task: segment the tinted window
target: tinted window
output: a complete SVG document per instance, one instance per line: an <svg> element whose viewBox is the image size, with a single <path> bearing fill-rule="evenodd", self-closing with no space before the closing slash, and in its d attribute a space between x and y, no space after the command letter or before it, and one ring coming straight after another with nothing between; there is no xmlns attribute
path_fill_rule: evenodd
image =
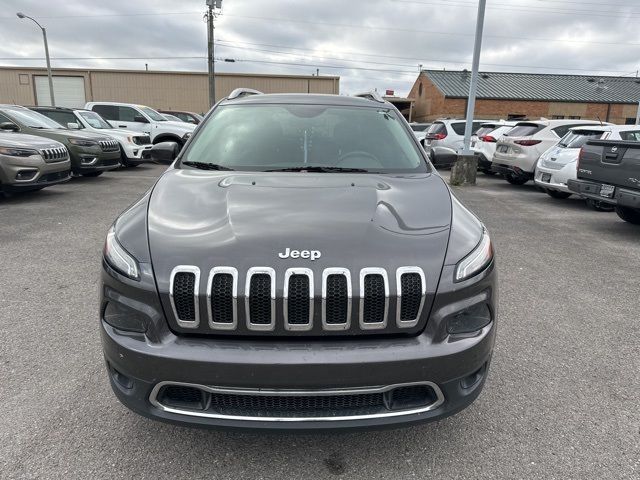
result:
<svg viewBox="0 0 640 480"><path fill-rule="evenodd" d="M507 136L514 137L529 136L533 135L541 130L544 126L542 125L526 123L520 123L504 134Z"/></svg>
<svg viewBox="0 0 640 480"><path fill-rule="evenodd" d="M98 129L109 129L113 128L108 122L97 113L92 111L79 111L78 114L92 127Z"/></svg>
<svg viewBox="0 0 640 480"><path fill-rule="evenodd" d="M411 124L410 126L413 131L418 132L426 131L429 126L429 124Z"/></svg>
<svg viewBox="0 0 640 480"><path fill-rule="evenodd" d="M25 109L15 109L11 108L6 110L5 113L12 118L14 122L20 123L28 127L46 129L59 129L64 128L60 124L37 112Z"/></svg>
<svg viewBox="0 0 640 480"><path fill-rule="evenodd" d="M141 110L150 118L154 121L166 121L166 118L165 118L159 113L151 108L147 107L140 107Z"/></svg>
<svg viewBox="0 0 640 480"><path fill-rule="evenodd" d="M118 109L118 116L117 120L131 122L135 122L135 117L141 116L139 112L131 107L120 106Z"/></svg>
<svg viewBox="0 0 640 480"><path fill-rule="evenodd" d="M465 126L465 122L459 122L455 123L451 123L451 127L456 134L459 135L464 135Z"/></svg>
<svg viewBox="0 0 640 480"><path fill-rule="evenodd" d="M107 105L95 105L91 107L93 111L98 113L104 118L108 120L118 120L119 115L117 106Z"/></svg>
<svg viewBox="0 0 640 480"><path fill-rule="evenodd" d="M355 168L381 172L423 172L428 170L412 138L393 109L316 105L232 105L218 108L192 140L183 157L183 161L215 163L232 169L257 171L284 168L298 168L309 166Z"/></svg>
<svg viewBox="0 0 640 480"><path fill-rule="evenodd" d="M553 128L552 131L553 131L561 138L572 128L580 126L585 125L584 123L574 123L572 124L564 125Z"/></svg>
<svg viewBox="0 0 640 480"><path fill-rule="evenodd" d="M38 112L54 120L66 128L67 123L76 123L82 128L83 128L82 124L78 120L72 112L60 111L42 111Z"/></svg>
<svg viewBox="0 0 640 480"><path fill-rule="evenodd" d="M431 125L427 131L427 136L438 134L445 134L447 133L446 126L441 122L436 122Z"/></svg>
<svg viewBox="0 0 640 480"><path fill-rule="evenodd" d="M640 130L635 130L637 131L629 131L619 132L620 137L624 140L629 141L640 141Z"/></svg>
<svg viewBox="0 0 640 480"><path fill-rule="evenodd" d="M496 129L496 125L486 125L486 124L482 126L474 133L479 137L480 137L484 136L493 131Z"/></svg>
<svg viewBox="0 0 640 480"><path fill-rule="evenodd" d="M590 139L597 139L601 138L604 132L598 131L579 130L577 131L568 131L557 145L567 148L580 148Z"/></svg>

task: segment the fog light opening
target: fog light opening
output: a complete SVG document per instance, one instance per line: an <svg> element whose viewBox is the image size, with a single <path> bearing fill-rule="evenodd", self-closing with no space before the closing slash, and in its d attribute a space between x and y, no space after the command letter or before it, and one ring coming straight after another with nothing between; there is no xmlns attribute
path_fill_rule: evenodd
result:
<svg viewBox="0 0 640 480"><path fill-rule="evenodd" d="M93 165L98 159L97 157L93 156L83 156L85 157L81 157L81 164L84 165Z"/></svg>
<svg viewBox="0 0 640 480"><path fill-rule="evenodd" d="M16 181L25 181L32 180L37 174L37 170L22 170L18 171L15 177Z"/></svg>
<svg viewBox="0 0 640 480"><path fill-rule="evenodd" d="M434 404L438 400L438 396L432 387L428 385L408 385L392 389L387 395L386 402L388 410L403 410L423 407Z"/></svg>
<svg viewBox="0 0 640 480"><path fill-rule="evenodd" d="M169 385L162 388L158 394L158 402L167 406L191 410L204 410L207 403L207 397L209 394L195 387L183 385Z"/></svg>
<svg viewBox="0 0 640 480"><path fill-rule="evenodd" d="M121 373L112 366L111 369L111 375L114 381L118 383L122 388L125 388L130 391L133 387L133 380L128 377L122 373Z"/></svg>
<svg viewBox="0 0 640 480"><path fill-rule="evenodd" d="M469 389L473 387L479 383L482 379L484 377L484 373L486 369L486 363L473 373L465 377L460 381L460 385L462 389Z"/></svg>

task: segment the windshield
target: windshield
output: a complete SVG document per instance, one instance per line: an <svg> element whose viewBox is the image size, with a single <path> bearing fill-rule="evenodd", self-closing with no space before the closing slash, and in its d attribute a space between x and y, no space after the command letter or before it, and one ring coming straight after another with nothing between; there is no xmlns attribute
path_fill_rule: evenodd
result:
<svg viewBox="0 0 640 480"><path fill-rule="evenodd" d="M96 129L112 129L113 127L105 120L98 114L92 111L78 111L77 113L92 127Z"/></svg>
<svg viewBox="0 0 640 480"><path fill-rule="evenodd" d="M161 114L149 107L139 107L142 112L143 112L150 118L154 121L167 121L167 119L161 115Z"/></svg>
<svg viewBox="0 0 640 480"><path fill-rule="evenodd" d="M601 131L577 130L579 131L570 131L562 137L558 144L560 147L569 148L581 148L589 139L600 138L604 133Z"/></svg>
<svg viewBox="0 0 640 480"><path fill-rule="evenodd" d="M17 122L27 127L39 129L64 129L65 127L51 119L35 111L18 109L7 109L4 113L9 116Z"/></svg>
<svg viewBox="0 0 640 480"><path fill-rule="evenodd" d="M402 173L428 171L427 166L414 143L410 135L392 109L315 105L246 105L224 106L217 109L195 136L182 158L183 163L194 162L214 164L227 169L261 171L281 169L303 169L307 167L325 167L333 169L357 169L367 172Z"/></svg>

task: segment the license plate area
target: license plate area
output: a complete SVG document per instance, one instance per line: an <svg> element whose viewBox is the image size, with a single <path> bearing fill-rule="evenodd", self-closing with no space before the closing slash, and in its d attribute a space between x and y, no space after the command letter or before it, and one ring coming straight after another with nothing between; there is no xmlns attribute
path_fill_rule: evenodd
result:
<svg viewBox="0 0 640 480"><path fill-rule="evenodd" d="M542 182L546 183L550 183L551 179L551 174L549 173L542 173L541 180Z"/></svg>
<svg viewBox="0 0 640 480"><path fill-rule="evenodd" d="M607 198L612 198L615 191L615 187L611 185L607 185L605 184L600 186L600 196Z"/></svg>

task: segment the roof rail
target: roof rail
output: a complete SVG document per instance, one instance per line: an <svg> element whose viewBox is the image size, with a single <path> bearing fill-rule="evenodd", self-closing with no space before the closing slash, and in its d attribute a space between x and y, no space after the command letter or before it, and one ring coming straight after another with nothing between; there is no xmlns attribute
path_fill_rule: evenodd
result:
<svg viewBox="0 0 640 480"><path fill-rule="evenodd" d="M263 94L263 92L248 88L241 87L235 89L231 92L227 98L228 100L232 100L238 98L250 95L254 95Z"/></svg>
<svg viewBox="0 0 640 480"><path fill-rule="evenodd" d="M380 94L376 91L368 91L370 92L366 92L355 94L354 97L358 97L363 98L381 103L385 103L385 101Z"/></svg>

